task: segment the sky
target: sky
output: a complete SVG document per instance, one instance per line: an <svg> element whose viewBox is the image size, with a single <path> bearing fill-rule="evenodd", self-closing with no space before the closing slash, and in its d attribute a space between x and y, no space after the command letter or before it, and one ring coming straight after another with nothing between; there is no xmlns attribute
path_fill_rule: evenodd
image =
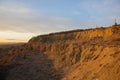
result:
<svg viewBox="0 0 120 80"><path fill-rule="evenodd" d="M43 34L45 34L62 31L77 29L83 29L99 27L103 26L104 27L114 24L114 19L117 18L117 22L120 23L120 0L0 0L0 43L5 42L27 42L31 37Z"/></svg>

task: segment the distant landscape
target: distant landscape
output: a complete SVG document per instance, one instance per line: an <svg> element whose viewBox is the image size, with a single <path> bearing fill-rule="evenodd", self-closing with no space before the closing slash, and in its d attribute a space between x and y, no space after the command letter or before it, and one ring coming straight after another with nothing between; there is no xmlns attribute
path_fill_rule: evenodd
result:
<svg viewBox="0 0 120 80"><path fill-rule="evenodd" d="M18 46L25 44L26 43L0 43L0 48L4 49L7 48Z"/></svg>

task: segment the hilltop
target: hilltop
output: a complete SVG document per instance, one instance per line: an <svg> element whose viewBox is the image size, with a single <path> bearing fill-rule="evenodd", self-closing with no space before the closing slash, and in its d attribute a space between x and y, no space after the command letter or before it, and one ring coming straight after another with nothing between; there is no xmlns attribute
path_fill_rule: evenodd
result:
<svg viewBox="0 0 120 80"><path fill-rule="evenodd" d="M1 65L0 69L1 79L5 80L27 80L25 79L34 80L120 80L120 25L115 24L117 25L110 26L105 28L104 27L92 29L78 30L66 31L64 32L52 33L45 35L41 35L31 38L28 43L20 46L17 46L4 53L4 55L0 56L0 65Z"/></svg>

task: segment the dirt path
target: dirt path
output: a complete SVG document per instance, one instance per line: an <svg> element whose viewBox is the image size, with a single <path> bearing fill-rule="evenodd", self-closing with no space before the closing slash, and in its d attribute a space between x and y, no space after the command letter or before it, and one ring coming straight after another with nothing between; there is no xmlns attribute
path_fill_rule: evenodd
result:
<svg viewBox="0 0 120 80"><path fill-rule="evenodd" d="M20 58L22 57L17 57L16 59L16 63L18 63L13 66L15 67L12 67L9 71L9 73L7 73L6 80L60 80L61 78L60 72L55 69L53 65L51 60L48 60L44 54L35 54L31 53L33 54L29 54L26 59Z"/></svg>

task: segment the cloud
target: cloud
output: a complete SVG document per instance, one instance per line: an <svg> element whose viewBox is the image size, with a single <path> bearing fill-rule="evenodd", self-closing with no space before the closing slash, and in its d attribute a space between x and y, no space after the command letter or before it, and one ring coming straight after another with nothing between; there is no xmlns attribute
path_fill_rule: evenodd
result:
<svg viewBox="0 0 120 80"><path fill-rule="evenodd" d="M94 1L96 2L90 3L92 4L88 6L90 10L91 9L93 9L91 10L95 12L99 15L107 15L111 16L115 15L119 15L120 13L119 8L120 10L120 5L116 3L118 2L115 2L118 0L102 0L99 2L97 2L97 0Z"/></svg>
<svg viewBox="0 0 120 80"><path fill-rule="evenodd" d="M83 22L74 22L77 21L73 19L73 21L71 18L67 18L62 16L58 16L52 15L44 14L44 11L41 10L37 11L32 8L31 9L28 5L24 6L19 4L13 3L2 3L2 5L0 5L0 31L10 31L26 33L27 32L31 33L35 33L44 34L52 32L63 31L67 30L80 28L79 26L82 26ZM77 11L76 14L79 14ZM80 27L82 28L84 27Z"/></svg>
<svg viewBox="0 0 120 80"><path fill-rule="evenodd" d="M68 13L72 16L66 16L68 17L62 16L57 16L54 14L49 14L49 9L46 14L43 7L43 9L39 8L40 7L39 5L37 9L32 6L32 7L25 3L19 4L12 1L16 1L17 0L12 0L11 2L8 0L6 0L10 2L6 2L5 0L3 0L2 4L0 1L0 31L11 31L25 33L31 33L44 34L52 32L69 30L72 29L83 28L96 27L96 25L100 26L103 25L107 25L111 24L115 16L118 17L120 16L120 2L116 2L120 0L91 0L84 0L78 1L81 3L77 3L78 5L78 6L71 10L70 9L71 13ZM48 5L47 7L49 7ZM64 14L63 12L62 14ZM71 14L72 13L74 14ZM119 21L120 23L120 20ZM85 27L86 26L88 27Z"/></svg>
<svg viewBox="0 0 120 80"><path fill-rule="evenodd" d="M0 31L9 31L20 32L25 33L27 32L32 33L36 33L43 34L57 31L61 31L69 28L66 26L69 26L73 24L73 21L72 20L65 17L59 16L54 16L53 14L53 16L42 14L45 12L41 10L40 11L36 11L32 8L30 8L30 7L26 5L27 6L23 6L19 4L13 3L2 3L0 6Z"/></svg>
<svg viewBox="0 0 120 80"><path fill-rule="evenodd" d="M21 16L26 15L24 16L32 14L33 11L31 11L33 10L28 7L30 6L27 6L23 4L22 5L19 1L19 3L15 0L1 0L0 3L0 14L6 16L11 16L9 15L14 16Z"/></svg>
<svg viewBox="0 0 120 80"><path fill-rule="evenodd" d="M32 9L28 8L30 7L23 6L19 4L11 3L7 2L9 3L2 2L4 3L0 3L0 31L6 31L10 30L8 31L22 32L26 32L26 28L25 30L24 28L26 24L26 23L24 22L29 21L30 17L32 19L31 15L32 17L32 11L33 13Z"/></svg>
<svg viewBox="0 0 120 80"><path fill-rule="evenodd" d="M83 18L85 18L87 24L89 25L89 23L91 23L96 24L96 23L100 25L101 24L108 25L108 24L110 25L116 16L118 18L118 22L120 22L119 18L120 16L120 1L118 0L98 0L100 1L96 0L91 0L93 1L89 0L85 0L83 1L82 2L78 4L78 6L74 12L74 13L78 15L78 13L80 17L81 16Z"/></svg>
<svg viewBox="0 0 120 80"><path fill-rule="evenodd" d="M0 39L2 40L6 40L11 41L16 40L23 41L27 41L32 37L36 35L39 35L37 34L33 33L35 34L31 33L26 33L28 32L24 33L17 32L11 31L0 31Z"/></svg>
<svg viewBox="0 0 120 80"><path fill-rule="evenodd" d="M9 19L4 17L1 21L0 19L0 30L4 31L9 30L15 31L18 32L24 32L22 33L26 32L37 33L42 34L51 32L55 31L64 30L66 28L68 28L66 27L70 25L73 24L69 22L71 22L70 20L63 17L47 17L43 16L45 17L36 17L38 18L34 17L32 18L28 18L22 17L24 18L20 17L22 18L17 18L17 20L12 18Z"/></svg>
<svg viewBox="0 0 120 80"><path fill-rule="evenodd" d="M15 14L28 14L32 12L27 8L16 5L0 5L0 12L4 13Z"/></svg>

